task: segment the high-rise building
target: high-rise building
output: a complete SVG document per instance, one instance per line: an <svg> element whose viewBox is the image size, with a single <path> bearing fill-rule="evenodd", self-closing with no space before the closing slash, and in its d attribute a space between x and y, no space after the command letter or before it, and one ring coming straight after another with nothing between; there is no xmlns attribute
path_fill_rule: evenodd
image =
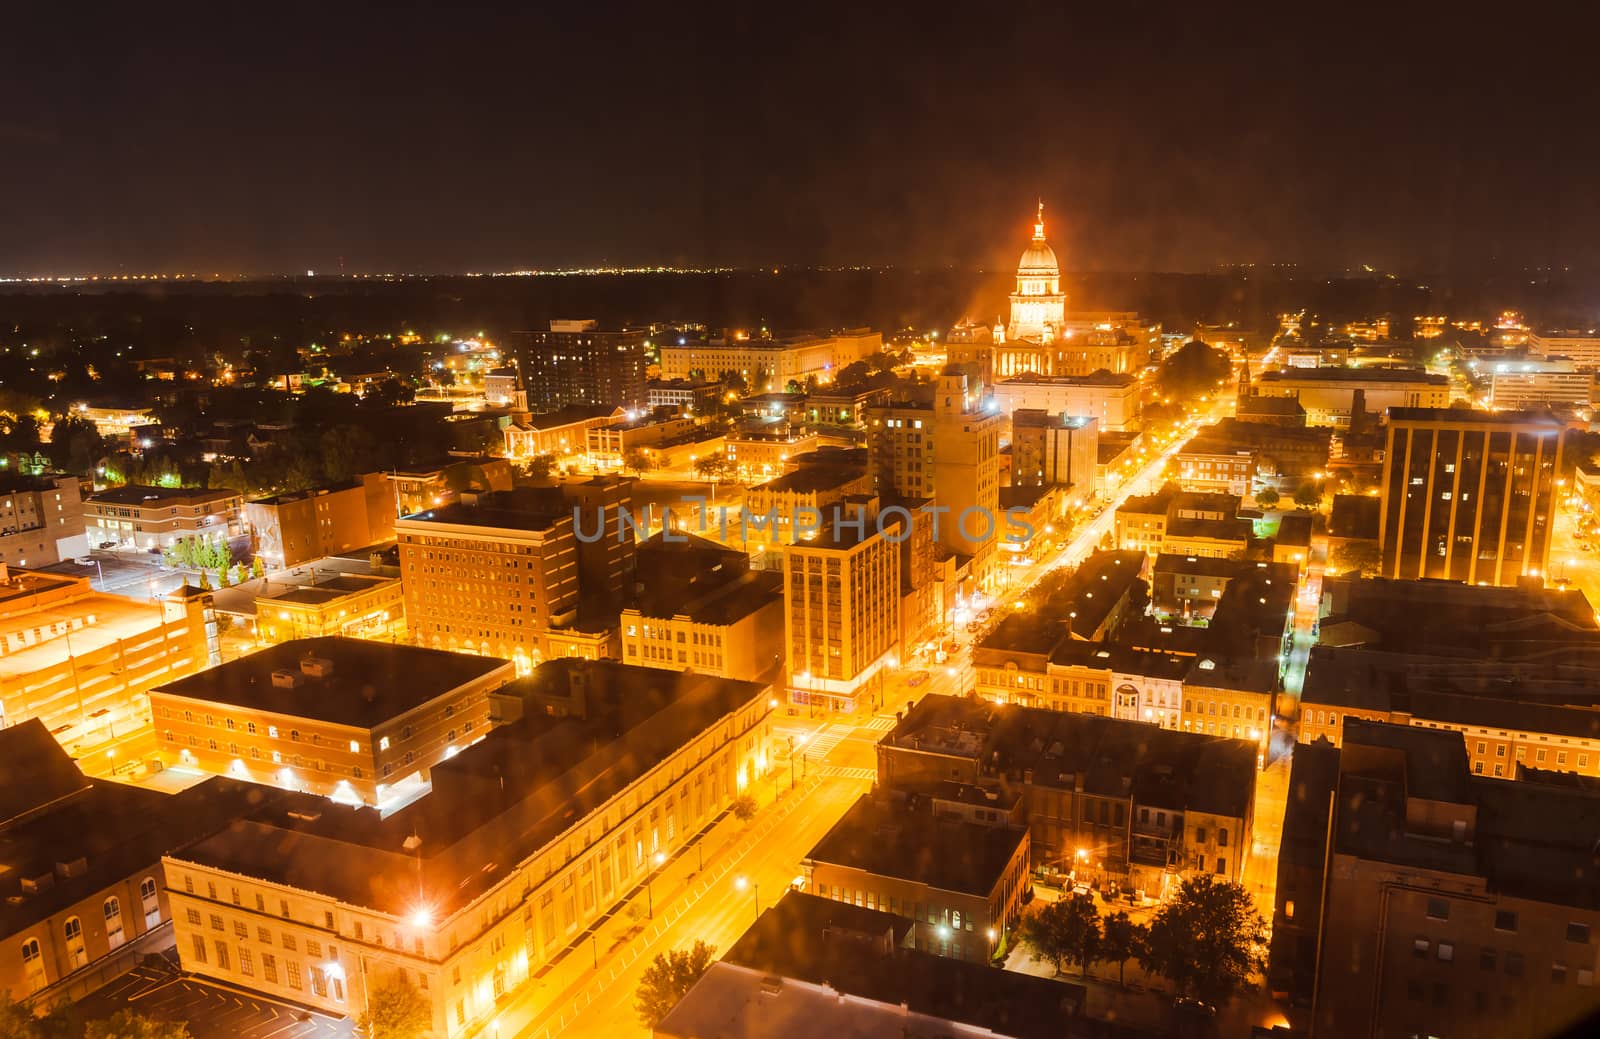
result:
<svg viewBox="0 0 1600 1039"><path fill-rule="evenodd" d="M645 330L602 330L594 320L552 320L549 329L515 332L513 337L529 399L542 409L556 409L576 405L619 405L625 407L640 407L646 402L647 334Z"/></svg>
<svg viewBox="0 0 1600 1039"><path fill-rule="evenodd" d="M933 498L939 510L937 538L946 551L972 558L970 574L981 585L986 585L994 565L997 545L1006 532L999 506L999 433L1005 418L981 408L970 390L966 374L949 370L937 379L933 402L907 401L868 410L869 468L879 495L913 499Z"/></svg>
<svg viewBox="0 0 1600 1039"><path fill-rule="evenodd" d="M578 600L578 551L572 509L552 508L542 495L515 491L473 496L468 500L404 517L396 522L408 622L418 645L492 655L516 661L521 671L543 655L548 628L574 618Z"/></svg>
<svg viewBox="0 0 1600 1039"><path fill-rule="evenodd" d="M1011 481L1013 486L1059 486L1070 488L1068 502L1074 506L1085 504L1093 494L1098 456L1098 421L1091 417L1051 414L1042 410L1026 409L1012 414Z"/></svg>
<svg viewBox="0 0 1600 1039"><path fill-rule="evenodd" d="M1491 413L1453 409L1400 408L1391 410L1384 466L1381 517L1382 576L1400 578L1441 578L1477 584L1508 585L1525 576L1545 575L1564 433L1563 424L1546 412Z"/></svg>
<svg viewBox="0 0 1600 1039"><path fill-rule="evenodd" d="M900 546L886 537L876 518L863 511L849 517L846 506L836 506L812 535L804 535L784 552L786 635L792 702L853 711L857 694L874 682L885 667L893 667L899 655Z"/></svg>

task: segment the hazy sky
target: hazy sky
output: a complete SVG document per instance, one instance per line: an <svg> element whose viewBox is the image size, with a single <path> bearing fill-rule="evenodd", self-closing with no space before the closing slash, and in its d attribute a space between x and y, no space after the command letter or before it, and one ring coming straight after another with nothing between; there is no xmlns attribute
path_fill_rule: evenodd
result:
<svg viewBox="0 0 1600 1039"><path fill-rule="evenodd" d="M1524 263L1600 267L1600 88L1589 25L1502 4L1492 22L1464 14L1448 25L1376 7L1283 4L1251 16L1218 13L1230 5L1044 5L618 4L304 5L31 5L8 12L0 39L0 274L138 270L223 271L453 271L616 264L747 265L790 263L1010 266L1028 231L1035 197L1045 197L1052 240L1067 269L1207 269L1217 262L1288 261L1335 268L1363 263L1417 273Z"/></svg>

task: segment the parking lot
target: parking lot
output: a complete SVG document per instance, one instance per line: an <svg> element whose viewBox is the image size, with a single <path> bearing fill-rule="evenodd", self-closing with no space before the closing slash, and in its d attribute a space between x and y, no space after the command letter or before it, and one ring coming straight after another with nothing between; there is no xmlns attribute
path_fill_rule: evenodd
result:
<svg viewBox="0 0 1600 1039"><path fill-rule="evenodd" d="M331 1018L322 1013L220 985L161 966L141 966L78 1003L78 1009L88 1019L102 1019L127 1008L156 1020L186 1023L194 1039L353 1039L353 1021Z"/></svg>

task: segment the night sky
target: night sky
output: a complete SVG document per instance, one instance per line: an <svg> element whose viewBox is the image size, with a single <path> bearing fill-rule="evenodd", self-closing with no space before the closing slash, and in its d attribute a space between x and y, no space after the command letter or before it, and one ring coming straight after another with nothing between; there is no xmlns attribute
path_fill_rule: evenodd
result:
<svg viewBox="0 0 1600 1039"><path fill-rule="evenodd" d="M232 274L299 271L446 272L615 265L1013 265L1040 195L1064 269L1208 271L1217 263L1294 262L1321 270L1363 265L1417 275L1534 264L1600 270L1600 87L1592 27L1513 5L1438 23L1376 7L1281 4L1246 19L1217 4L977 5L777 5L611 4L596 0L455 10L418 4L121 5L96 13L66 3L14 6L0 23L0 275L161 270Z"/></svg>

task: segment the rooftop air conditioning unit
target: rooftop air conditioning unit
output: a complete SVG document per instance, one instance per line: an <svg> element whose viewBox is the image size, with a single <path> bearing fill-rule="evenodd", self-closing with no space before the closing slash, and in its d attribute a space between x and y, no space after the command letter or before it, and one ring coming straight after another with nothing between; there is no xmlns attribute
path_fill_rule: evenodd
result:
<svg viewBox="0 0 1600 1039"><path fill-rule="evenodd" d="M331 659L313 656L304 658L300 663L301 670L304 674L312 677L323 678L331 676L334 672L334 663Z"/></svg>
<svg viewBox="0 0 1600 1039"><path fill-rule="evenodd" d="M304 682L304 677L300 673L285 669L279 669L271 672L271 683L276 688L290 689L300 687Z"/></svg>

